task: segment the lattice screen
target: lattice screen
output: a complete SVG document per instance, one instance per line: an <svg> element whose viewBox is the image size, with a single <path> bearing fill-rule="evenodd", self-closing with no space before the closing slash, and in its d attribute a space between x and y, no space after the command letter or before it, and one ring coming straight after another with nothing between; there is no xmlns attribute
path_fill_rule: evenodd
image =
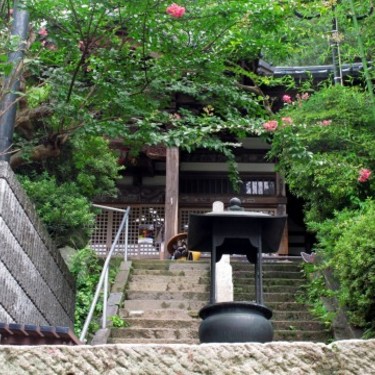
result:
<svg viewBox="0 0 375 375"><path fill-rule="evenodd" d="M139 225L154 225L155 229L159 229L159 226L154 223L155 215L163 219L164 215L164 205L153 206L131 206L129 220L128 253L129 258L142 257L159 257L160 247L160 237L156 236L159 232L154 230L155 236L153 243L139 243ZM118 229L123 217L123 213L114 211L103 210L96 218L96 226L90 242L93 249L97 251L99 255L106 255L109 251L114 240ZM125 233L123 232L120 237L118 244L115 249L115 254L124 254L125 248ZM126 209L126 207L116 207ZM152 216L150 210L154 213Z"/></svg>
<svg viewBox="0 0 375 375"><path fill-rule="evenodd" d="M163 233L163 228L155 224L155 215L163 220L165 214L164 205L141 206L131 206L129 221L128 254L129 259L133 258L159 258L161 237ZM92 247L99 255L104 256L109 252L124 214L120 212L103 210L96 218L96 226L90 242ZM212 210L208 208L182 208L179 212L179 232L186 232L185 226L188 222L190 214L202 214ZM154 239L152 243L139 243L139 239L140 225L151 225L154 224ZM115 249L115 254L124 255L125 247L125 232L123 232ZM275 215L277 209L252 209L249 211L261 212ZM116 207L126 209L125 205ZM154 212L153 216L150 211ZM160 229L159 234L157 229Z"/></svg>

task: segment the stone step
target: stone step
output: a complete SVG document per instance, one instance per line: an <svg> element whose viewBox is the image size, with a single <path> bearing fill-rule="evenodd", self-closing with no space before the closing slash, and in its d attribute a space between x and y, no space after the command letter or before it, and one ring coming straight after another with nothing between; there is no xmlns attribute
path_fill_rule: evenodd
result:
<svg viewBox="0 0 375 375"><path fill-rule="evenodd" d="M143 339L162 340L165 342L164 340L180 340L193 339L195 340L199 338L198 334L198 330L194 329L184 328L179 327L177 328L130 328L113 328L111 331L111 338L132 338Z"/></svg>
<svg viewBox="0 0 375 375"><path fill-rule="evenodd" d="M208 270L211 264L207 261L200 261L196 262L186 261L159 260L134 260L132 263L132 267L135 271L135 269L141 269L145 270L149 269L158 270L172 270L170 271L179 270Z"/></svg>
<svg viewBox="0 0 375 375"><path fill-rule="evenodd" d="M135 338L110 337L108 341L108 344L159 344L171 344L175 345L177 344L182 345L180 344L187 345L196 345L200 344L199 339L169 339L157 340L153 339Z"/></svg>
<svg viewBox="0 0 375 375"><path fill-rule="evenodd" d="M120 314L125 316L131 311L161 310L172 309L185 309L190 312L193 311L198 311L208 303L207 301L183 300L124 300L124 307L120 309ZM267 302L265 305L272 310L290 312L290 311L297 312L306 312L306 306L297 302Z"/></svg>
<svg viewBox="0 0 375 375"><path fill-rule="evenodd" d="M278 320L271 318L272 325L275 331L282 331L287 330L292 331L296 330L301 331L320 331L325 330L325 328L323 324L319 322L311 320L299 321L288 320L282 321L283 320Z"/></svg>
<svg viewBox="0 0 375 375"><path fill-rule="evenodd" d="M299 341L320 342L327 343L331 340L332 336L329 332L322 330L315 331L315 330L311 331L291 330L279 330L274 332L274 337L273 341Z"/></svg>
<svg viewBox="0 0 375 375"><path fill-rule="evenodd" d="M149 320L147 319L164 320L175 320L178 316L178 319L183 320L188 320L194 318L195 320L198 316L198 310L188 310L177 308L165 308L163 309L153 309L137 310L133 310L123 309L119 311L121 318L126 320L135 318L140 319L144 319Z"/></svg>
<svg viewBox="0 0 375 375"><path fill-rule="evenodd" d="M285 286L290 286L292 285L296 287L300 287L304 285L305 285L306 281L304 279L300 278L295 279L287 278L263 278L263 285L266 286L278 285L282 286L287 285ZM254 285L255 283L255 279L253 278L236 278L235 281L235 285L237 286L250 285Z"/></svg>
<svg viewBox="0 0 375 375"><path fill-rule="evenodd" d="M132 318L126 318L126 321L130 326L124 329L134 328L138 328L159 329L163 328L174 329L190 329L198 331L201 320L200 318L181 319L179 316L175 316L174 319L154 319ZM292 331L297 330L305 331L306 330L311 331L315 331L324 330L324 326L319 322L310 320L300 321L282 321L273 319L271 320L274 330L288 330Z"/></svg>
<svg viewBox="0 0 375 375"><path fill-rule="evenodd" d="M264 303L267 305L272 302L294 302L296 298L296 295L291 293L272 293L265 292L263 293ZM251 291L250 293L236 293L235 296L235 301L243 301L254 300L255 302L255 291Z"/></svg>
<svg viewBox="0 0 375 375"><path fill-rule="evenodd" d="M296 294L300 289L301 288L297 285L270 285L264 282L263 287L263 292L266 293L281 293ZM243 294L249 294L249 293L253 294L255 289L255 283L251 283L253 284L240 284L242 285L237 284L234 287L234 296L240 295Z"/></svg>
<svg viewBox="0 0 375 375"><path fill-rule="evenodd" d="M286 272L278 271L271 271L263 270L263 279L276 279L280 278L285 279L304 279L304 277L302 273L298 271L292 272L294 271L284 271ZM254 279L255 275L253 271L233 271L233 279Z"/></svg>
<svg viewBox="0 0 375 375"><path fill-rule="evenodd" d="M297 311L291 310L285 311L277 310L273 310L272 313L272 319L277 320L284 321L282 320L295 321L300 321L315 320L315 319L309 311L308 312L306 308L305 309Z"/></svg>
<svg viewBox="0 0 375 375"><path fill-rule="evenodd" d="M138 310L127 308L123 308L120 312L122 318L126 319L130 318L164 320L172 320L177 318L183 320L188 320L192 318L199 318L199 309L194 310L194 309L187 310L178 308L144 309L138 309ZM305 309L301 310L287 310L289 311L275 310L272 311L272 320L283 321L315 321L315 318ZM129 307L143 307L139 305L135 306L129 302L130 303L125 304ZM145 302L148 306L149 303Z"/></svg>
<svg viewBox="0 0 375 375"><path fill-rule="evenodd" d="M132 269L131 277L141 276L148 277L146 276L153 277L166 277L170 276L193 277L208 277L210 271L206 270L183 270L179 269L169 270L147 269Z"/></svg>
<svg viewBox="0 0 375 375"><path fill-rule="evenodd" d="M126 292L126 298L129 300L178 300L201 301L209 301L209 292L180 291L147 291L134 291L130 290Z"/></svg>
<svg viewBox="0 0 375 375"><path fill-rule="evenodd" d="M129 285L135 284L136 285L143 283L164 283L177 282L189 284L206 284L210 283L210 278L203 274L201 275L182 276L180 275L132 275L129 279Z"/></svg>
<svg viewBox="0 0 375 375"><path fill-rule="evenodd" d="M174 317L176 318L171 320L157 319L145 319L131 318L127 318L126 321L130 326L125 329L130 328L146 328L151 329L149 328L158 329L162 328L175 329L189 329L198 331L201 319L181 319L178 317ZM285 327L288 328L288 326Z"/></svg>
<svg viewBox="0 0 375 375"><path fill-rule="evenodd" d="M181 281L175 280L167 282L160 282L154 281L146 282L144 281L140 282L136 282L129 284L127 290L128 296L130 292L181 292L192 291L195 293L204 293L209 292L209 285L200 283L198 279L197 282L189 282L189 279L185 279L187 280Z"/></svg>
<svg viewBox="0 0 375 375"><path fill-rule="evenodd" d="M200 309L208 303L206 301L188 300L151 300L148 299L144 300L124 300L124 308L120 309L120 315L125 316L131 311L139 311L167 309L175 309L191 311L196 311Z"/></svg>
<svg viewBox="0 0 375 375"><path fill-rule="evenodd" d="M112 329L109 343L116 344L126 343L127 344L143 343L164 344L199 344L199 335L198 331L194 331L183 329L149 329ZM275 330L274 333L273 341L303 341L329 343L331 337L329 332L318 330L305 331L294 329L296 330Z"/></svg>
<svg viewBox="0 0 375 375"><path fill-rule="evenodd" d="M290 263L291 264L273 263L262 263L262 268L264 271L271 272L301 272L301 266L300 264L296 264ZM242 263L231 263L232 269L232 270L237 272L246 271L250 271L254 269L254 265L249 263L246 264Z"/></svg>

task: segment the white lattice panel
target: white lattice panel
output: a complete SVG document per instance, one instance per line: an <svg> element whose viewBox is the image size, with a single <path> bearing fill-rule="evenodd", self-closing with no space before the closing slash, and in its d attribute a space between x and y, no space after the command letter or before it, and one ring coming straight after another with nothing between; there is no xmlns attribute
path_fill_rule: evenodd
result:
<svg viewBox="0 0 375 375"><path fill-rule="evenodd" d="M155 224L153 220L156 215L151 215L150 210L157 213L158 217L164 218L164 206L157 206L131 206L129 218L128 237L128 258L153 257L159 257L160 247L159 237L154 239L153 244L143 243L139 243L139 226L146 224ZM123 213L114 211L103 210L96 218L96 226L90 242L92 247L99 255L104 256L109 252L123 217ZM125 250L125 231L123 231L115 249L115 254L119 254L123 255ZM126 209L126 206L115 206L118 208ZM159 228L157 225L154 226Z"/></svg>

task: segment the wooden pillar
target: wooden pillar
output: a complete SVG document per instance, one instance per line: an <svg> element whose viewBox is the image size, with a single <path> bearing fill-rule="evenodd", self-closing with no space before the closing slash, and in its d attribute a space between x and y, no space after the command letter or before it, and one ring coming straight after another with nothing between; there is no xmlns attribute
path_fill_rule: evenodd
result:
<svg viewBox="0 0 375 375"><path fill-rule="evenodd" d="M178 233L178 227L179 185L179 150L176 146L172 148L168 148L166 154L166 182L165 205L165 244L167 245L170 238L171 238ZM163 257L168 259L168 252L165 245L165 249Z"/></svg>
<svg viewBox="0 0 375 375"><path fill-rule="evenodd" d="M288 225L287 221L286 221L284 229L279 248L278 253L280 255L288 255L289 253L288 238ZM285 182L283 178L277 173L276 175L277 185L277 195L283 197L287 196L286 195ZM285 215L287 214L286 205L284 204L279 204L277 210L277 214L280 215Z"/></svg>

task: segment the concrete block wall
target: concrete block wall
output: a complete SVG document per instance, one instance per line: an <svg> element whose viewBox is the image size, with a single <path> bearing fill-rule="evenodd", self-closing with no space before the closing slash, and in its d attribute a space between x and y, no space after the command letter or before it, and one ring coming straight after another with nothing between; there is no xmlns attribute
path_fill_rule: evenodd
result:
<svg viewBox="0 0 375 375"><path fill-rule="evenodd" d="M8 322L73 327L74 317L75 283L64 261L37 215L35 209L16 178L7 162L0 162L0 301L0 322Z"/></svg>

